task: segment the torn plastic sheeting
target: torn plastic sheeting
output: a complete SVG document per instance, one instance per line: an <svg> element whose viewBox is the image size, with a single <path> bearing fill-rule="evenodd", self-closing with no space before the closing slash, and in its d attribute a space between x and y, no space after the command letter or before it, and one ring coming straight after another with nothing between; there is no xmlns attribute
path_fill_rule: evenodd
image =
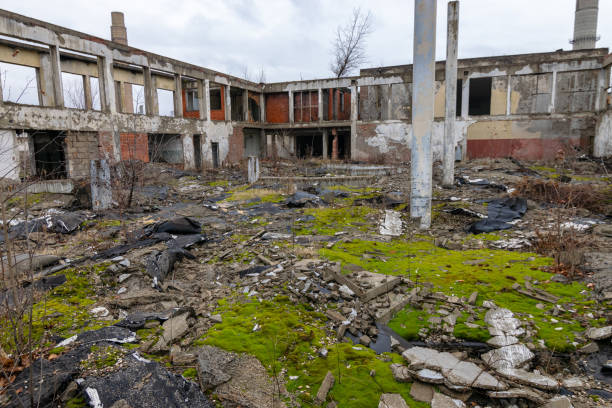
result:
<svg viewBox="0 0 612 408"><path fill-rule="evenodd" d="M149 233L165 233L187 235L200 233L202 228L200 223L192 218L188 217L179 217L171 220L163 221L152 225L145 228L145 231Z"/></svg>
<svg viewBox="0 0 612 408"><path fill-rule="evenodd" d="M488 211L488 217L473 224L469 227L468 232L475 234L486 233L494 231L508 229L512 227L511 221L521 218L527 212L527 203L525 199L517 197L512 197L508 198L498 199L489 202L487 207Z"/></svg>
<svg viewBox="0 0 612 408"><path fill-rule="evenodd" d="M9 239L25 238L29 233L46 231L64 234L69 234L79 229L82 223L86 220L91 217L83 213L78 212L68 213L55 212L45 216L22 222L10 228L9 235ZM0 235L0 242L4 242L4 238Z"/></svg>
<svg viewBox="0 0 612 408"><path fill-rule="evenodd" d="M502 184L492 183L488 180L483 178L477 178L473 179L468 176L457 176L457 183L460 185L464 184L476 186L485 187L502 191L507 191L508 187Z"/></svg>
<svg viewBox="0 0 612 408"><path fill-rule="evenodd" d="M286 206L292 208L299 208L307 206L305 205L318 206L321 204L321 200L318 196L308 193L304 191L296 191L293 195L288 198L285 202Z"/></svg>
<svg viewBox="0 0 612 408"><path fill-rule="evenodd" d="M169 273L173 271L175 262L185 257L194 258L192 254L181 248L173 248L162 251L153 251L146 259L146 269L147 273L153 280L155 287L159 287Z"/></svg>

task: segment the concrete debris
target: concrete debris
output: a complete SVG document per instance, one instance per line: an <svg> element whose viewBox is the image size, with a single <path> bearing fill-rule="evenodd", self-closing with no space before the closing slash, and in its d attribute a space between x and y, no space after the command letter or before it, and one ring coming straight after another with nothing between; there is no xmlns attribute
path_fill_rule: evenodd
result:
<svg viewBox="0 0 612 408"><path fill-rule="evenodd" d="M327 399L327 395L330 389L333 387L335 379L331 372L328 371L321 385L318 390L315 398L318 403L321 404Z"/></svg>
<svg viewBox="0 0 612 408"><path fill-rule="evenodd" d="M612 337L612 326L605 326L607 327L595 328L589 328L585 333L586 337L587 337L592 340L603 340Z"/></svg>
<svg viewBox="0 0 612 408"><path fill-rule="evenodd" d="M382 394L377 408L409 408L409 407L403 398L400 394Z"/></svg>
<svg viewBox="0 0 612 408"><path fill-rule="evenodd" d="M521 369L513 368L501 368L496 370L498 374L510 380L533 387L545 390L556 390L560 387L558 381L550 377Z"/></svg>
<svg viewBox="0 0 612 408"><path fill-rule="evenodd" d="M515 345L505 346L498 349L492 350L482 355L481 358L490 366L497 369L506 368L516 368L521 367L526 363L532 360L535 356L524 344L516 344Z"/></svg>
<svg viewBox="0 0 612 408"><path fill-rule="evenodd" d="M410 393L411 397L417 401L425 402L430 403L433 397L434 391L433 386L417 381L412 383L410 389Z"/></svg>
<svg viewBox="0 0 612 408"><path fill-rule="evenodd" d="M467 406L460 400L452 398L440 393L435 393L431 401L431 408L464 408Z"/></svg>
<svg viewBox="0 0 612 408"><path fill-rule="evenodd" d="M521 326L521 322L515 318L513 313L509 310L504 308L496 308L488 311L485 316L484 320L489 326L489 331L492 336L522 336L525 332Z"/></svg>
<svg viewBox="0 0 612 408"><path fill-rule="evenodd" d="M401 215L399 212L392 210L385 210L385 217L383 221L380 226L380 235L400 236L402 233L402 224Z"/></svg>

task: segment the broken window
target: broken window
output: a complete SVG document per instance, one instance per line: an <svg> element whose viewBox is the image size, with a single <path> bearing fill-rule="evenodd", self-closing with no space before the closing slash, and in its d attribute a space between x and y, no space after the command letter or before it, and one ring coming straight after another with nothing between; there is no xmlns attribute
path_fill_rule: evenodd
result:
<svg viewBox="0 0 612 408"><path fill-rule="evenodd" d="M158 102L159 116L174 116L174 91L158 88L157 91Z"/></svg>
<svg viewBox="0 0 612 408"><path fill-rule="evenodd" d="M211 88L210 91L210 109L213 110L222 110L221 89L219 88Z"/></svg>
<svg viewBox="0 0 612 408"><path fill-rule="evenodd" d="M181 137L179 135L165 134L149 134L148 138L149 150L149 158L151 162L175 164L179 164L183 163L183 149Z"/></svg>
<svg viewBox="0 0 612 408"><path fill-rule="evenodd" d="M86 109L83 76L64 72L62 72L62 83L64 99L64 106L68 108L82 109Z"/></svg>
<svg viewBox="0 0 612 408"><path fill-rule="evenodd" d="M131 84L132 90L132 97L133 113L142 115L145 114L145 105L144 90L144 86L135 84Z"/></svg>
<svg viewBox="0 0 612 408"><path fill-rule="evenodd" d="M33 131L32 138L34 150L34 157L37 176L43 179L61 179L67 177L66 169L65 146L65 136L62 132L56 131Z"/></svg>
<svg viewBox="0 0 612 408"><path fill-rule="evenodd" d="M93 110L101 110L101 105L99 87L99 81L97 77L89 77L90 86L91 92L92 104L91 106Z"/></svg>
<svg viewBox="0 0 612 408"><path fill-rule="evenodd" d="M199 111L199 100L198 96L197 89L188 89L185 94L186 98L186 111Z"/></svg>
<svg viewBox="0 0 612 408"><path fill-rule="evenodd" d="M40 105L37 83L37 73L35 68L8 63L0 62L0 77L3 101L31 105Z"/></svg>
<svg viewBox="0 0 612 408"><path fill-rule="evenodd" d="M492 77L485 77L483 78L471 78L469 84L469 94L468 115L490 115L491 99L491 93Z"/></svg>
<svg viewBox="0 0 612 408"><path fill-rule="evenodd" d="M250 120L254 121L255 122L259 122L260 120L260 108L258 103L254 98L250 97L249 96L248 103L249 103L248 107L250 116Z"/></svg>

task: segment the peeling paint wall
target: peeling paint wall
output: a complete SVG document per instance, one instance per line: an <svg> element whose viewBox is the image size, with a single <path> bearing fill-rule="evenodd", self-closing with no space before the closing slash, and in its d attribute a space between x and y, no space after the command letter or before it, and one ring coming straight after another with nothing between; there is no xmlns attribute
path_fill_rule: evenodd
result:
<svg viewBox="0 0 612 408"><path fill-rule="evenodd" d="M17 137L14 130L0 130L0 177L9 179L10 180L19 180L19 156L18 151L16 148L17 143L16 139Z"/></svg>

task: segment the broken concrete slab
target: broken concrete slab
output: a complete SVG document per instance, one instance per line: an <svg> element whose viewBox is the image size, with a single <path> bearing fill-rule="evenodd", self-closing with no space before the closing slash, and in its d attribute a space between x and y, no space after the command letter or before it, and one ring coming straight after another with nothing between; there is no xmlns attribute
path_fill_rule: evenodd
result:
<svg viewBox="0 0 612 408"><path fill-rule="evenodd" d="M189 329L189 324L187 320L189 316L189 313L184 313L174 317L164 322L162 326L164 330L162 335L151 349L152 352L156 352L168 350L168 349L171 344L185 335Z"/></svg>
<svg viewBox="0 0 612 408"><path fill-rule="evenodd" d="M503 347L498 349L492 350L482 355L481 358L490 366L497 369L506 368L515 368L523 366L526 363L532 360L535 356L525 345L521 344L512 345Z"/></svg>
<svg viewBox="0 0 612 408"><path fill-rule="evenodd" d="M431 401L431 408L465 408L465 404L461 400L455 399L440 393L435 393Z"/></svg>
<svg viewBox="0 0 612 408"><path fill-rule="evenodd" d="M535 403L540 404L544 403L545 399L545 396L530 389L526 388L513 388L503 391L489 391L487 394L490 398L501 399L520 398L535 402Z"/></svg>
<svg viewBox="0 0 612 408"><path fill-rule="evenodd" d="M432 370L428 369L422 369L416 372L416 376L420 381L433 384L443 384L445 379L443 375L437 371Z"/></svg>
<svg viewBox="0 0 612 408"><path fill-rule="evenodd" d="M320 405L327 399L327 395L329 391L334 385L335 379L332 373L328 371L317 392L315 399Z"/></svg>
<svg viewBox="0 0 612 408"><path fill-rule="evenodd" d="M409 407L403 398L400 394L382 394L377 408L409 408Z"/></svg>
<svg viewBox="0 0 612 408"><path fill-rule="evenodd" d="M547 390L557 390L559 387L559 383L554 379L550 377L521 369L511 368L501 368L496 370L498 374L510 380L537 388Z"/></svg>
<svg viewBox="0 0 612 408"><path fill-rule="evenodd" d="M515 318L513 313L509 310L504 308L496 308L488 311L485 316L484 321L490 326L489 331L492 336L501 336L505 335L518 336L523 335L525 332L521 326L521 322Z"/></svg>
<svg viewBox="0 0 612 408"><path fill-rule="evenodd" d="M412 380L412 376L410 372L407 367L401 364L396 363L392 363L390 367L392 374L394 378L397 382L403 382L401 383L409 382Z"/></svg>
<svg viewBox="0 0 612 408"><path fill-rule="evenodd" d="M573 408L573 406L571 402L567 397L563 396L561 397L557 397L549 401L549 402L542 406L542 408Z"/></svg>
<svg viewBox="0 0 612 408"><path fill-rule="evenodd" d="M402 233L402 222L401 215L398 211L390 210L385 210L385 217L380 226L379 230L381 235L400 236Z"/></svg>
<svg viewBox="0 0 612 408"><path fill-rule="evenodd" d="M416 381L410 386L410 394L412 398L418 401L430 403L433 397L434 391L434 386Z"/></svg>
<svg viewBox="0 0 612 408"><path fill-rule="evenodd" d="M585 336L592 340L603 340L612 337L612 326L605 326L607 327L595 328L590 328L585 332Z"/></svg>
<svg viewBox="0 0 612 408"><path fill-rule="evenodd" d="M494 347L502 347L511 345L516 344L519 342L519 338L512 336L501 335L499 336L495 336L486 341L486 343Z"/></svg>

